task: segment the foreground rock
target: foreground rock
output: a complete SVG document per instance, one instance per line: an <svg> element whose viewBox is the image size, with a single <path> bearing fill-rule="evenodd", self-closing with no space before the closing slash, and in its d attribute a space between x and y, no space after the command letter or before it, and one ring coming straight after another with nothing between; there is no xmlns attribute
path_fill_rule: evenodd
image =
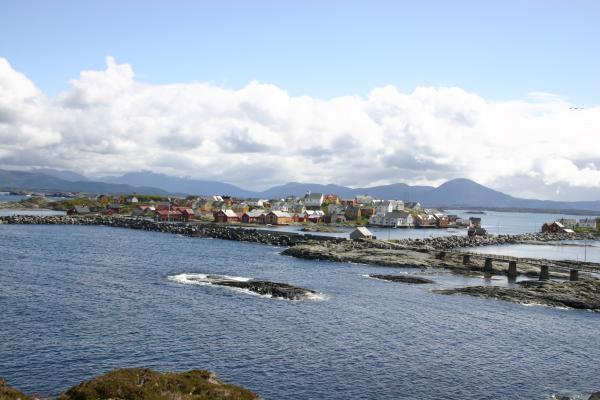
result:
<svg viewBox="0 0 600 400"><path fill-rule="evenodd" d="M213 372L202 370L195 370L178 373L162 373L142 368L134 368L130 369L121 369L109 372L103 375L81 383L63 393L57 400L106 400L110 399L137 400L254 400L261 398L246 388L221 382ZM6 385L4 380L0 378L0 400L32 400L32 398Z"/></svg>
<svg viewBox="0 0 600 400"><path fill-rule="evenodd" d="M412 284L429 284L436 283L432 280L420 277L404 275L379 275L375 274L373 275L368 275L373 278L390 281L395 282L407 283Z"/></svg>
<svg viewBox="0 0 600 400"><path fill-rule="evenodd" d="M77 385L70 389L60 396L58 400L86 400L109 399L146 400L209 400L245 400L260 399L257 395L245 388L221 382L214 373L202 370L195 370L179 373L161 373L148 369L135 368L116 370Z"/></svg>
<svg viewBox="0 0 600 400"><path fill-rule="evenodd" d="M544 282L536 281L524 281L519 283L519 287L513 288L489 286L476 286L459 288L436 290L435 293L446 294L465 294L478 297L490 298L526 304L540 304L557 307L569 307L569 308L590 310L600 312L600 281L596 280L583 280L572 282L568 281L564 282L560 282L548 281Z"/></svg>
<svg viewBox="0 0 600 400"><path fill-rule="evenodd" d="M5 383L4 379L0 378L0 400L30 400L30 398L21 392L9 386Z"/></svg>

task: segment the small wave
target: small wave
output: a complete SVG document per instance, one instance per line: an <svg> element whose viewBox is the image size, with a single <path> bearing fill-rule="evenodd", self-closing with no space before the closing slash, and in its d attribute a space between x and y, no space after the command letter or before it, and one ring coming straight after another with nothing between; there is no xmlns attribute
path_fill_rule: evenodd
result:
<svg viewBox="0 0 600 400"><path fill-rule="evenodd" d="M251 278L234 276L224 275L207 274L195 273L183 273L178 275L168 276L168 280L178 283L185 284L193 284L202 285L213 284L221 280L228 280L233 281L246 282L251 280Z"/></svg>

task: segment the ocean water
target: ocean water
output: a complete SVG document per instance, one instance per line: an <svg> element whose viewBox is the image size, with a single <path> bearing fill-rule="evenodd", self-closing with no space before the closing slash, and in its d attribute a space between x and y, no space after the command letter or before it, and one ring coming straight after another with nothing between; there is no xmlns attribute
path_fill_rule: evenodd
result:
<svg viewBox="0 0 600 400"><path fill-rule="evenodd" d="M0 225L0 374L11 384L29 393L53 395L83 380L113 368L142 366L165 370L209 369L218 372L223 380L251 388L266 399L548 399L552 393L586 393L600 389L600 315L596 313L532 306L461 296L441 296L430 289L478 283L505 285L505 279L490 281L449 275L445 273L304 260L281 256L278 247L104 227ZM319 291L324 299L296 302L265 298L211 285L188 284L176 277L182 274L215 274L286 282ZM367 278L368 273L409 273L433 278L435 285L408 285Z"/></svg>

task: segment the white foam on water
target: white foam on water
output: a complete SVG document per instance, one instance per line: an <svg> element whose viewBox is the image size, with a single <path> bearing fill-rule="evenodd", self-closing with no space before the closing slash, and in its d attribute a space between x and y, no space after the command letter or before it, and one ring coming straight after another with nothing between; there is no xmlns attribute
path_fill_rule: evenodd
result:
<svg viewBox="0 0 600 400"><path fill-rule="evenodd" d="M210 274L192 273L184 273L180 274L174 275L167 277L169 281L181 284L206 285L217 286L232 291L249 295L277 300L296 301L272 296L271 294L262 294L249 290L249 289L218 285L219 280L223 280L245 282L252 280L252 278L235 276ZM299 300L322 301L328 299L324 294L318 293L307 293L304 299Z"/></svg>
<svg viewBox="0 0 600 400"><path fill-rule="evenodd" d="M168 276L168 280L178 283L185 284L211 285L215 282L221 280L230 280L242 282L246 282L251 280L251 278L234 276L224 275L207 274L195 273L183 273L178 275Z"/></svg>

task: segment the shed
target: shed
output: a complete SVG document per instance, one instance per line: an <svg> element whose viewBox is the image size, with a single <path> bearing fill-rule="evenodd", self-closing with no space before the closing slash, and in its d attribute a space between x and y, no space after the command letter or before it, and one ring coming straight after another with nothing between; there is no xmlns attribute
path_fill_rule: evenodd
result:
<svg viewBox="0 0 600 400"><path fill-rule="evenodd" d="M372 233L365 227L357 227L354 231L350 233L350 239L354 240L361 239L374 239L374 237Z"/></svg>

